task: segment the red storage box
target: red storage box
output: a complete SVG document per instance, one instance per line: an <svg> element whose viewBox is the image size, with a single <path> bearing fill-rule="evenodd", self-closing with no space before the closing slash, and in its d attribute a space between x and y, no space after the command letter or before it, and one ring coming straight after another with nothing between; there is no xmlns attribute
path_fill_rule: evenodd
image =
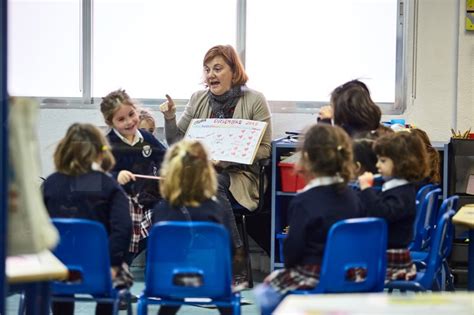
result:
<svg viewBox="0 0 474 315"><path fill-rule="evenodd" d="M280 162L278 165L280 169L281 179L281 191L286 192L296 192L301 189L306 185L305 179L295 171L294 164L286 162Z"/></svg>

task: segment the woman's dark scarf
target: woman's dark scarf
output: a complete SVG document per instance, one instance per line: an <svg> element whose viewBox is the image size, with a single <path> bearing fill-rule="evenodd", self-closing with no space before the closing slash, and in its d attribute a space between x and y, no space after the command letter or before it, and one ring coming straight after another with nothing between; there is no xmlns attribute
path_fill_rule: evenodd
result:
<svg viewBox="0 0 474 315"><path fill-rule="evenodd" d="M209 91L208 92L209 98L209 102L212 110L211 117L220 118L232 118L235 107L239 99L243 94L242 85L236 85L222 95L215 95Z"/></svg>

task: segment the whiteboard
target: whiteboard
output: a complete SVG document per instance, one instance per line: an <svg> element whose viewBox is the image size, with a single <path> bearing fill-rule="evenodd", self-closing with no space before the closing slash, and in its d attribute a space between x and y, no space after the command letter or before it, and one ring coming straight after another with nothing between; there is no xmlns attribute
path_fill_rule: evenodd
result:
<svg viewBox="0 0 474 315"><path fill-rule="evenodd" d="M233 162L243 164L252 164L268 123L259 121L239 119L193 119L190 124L184 138L198 140L204 143L210 154L211 159L221 161Z"/></svg>

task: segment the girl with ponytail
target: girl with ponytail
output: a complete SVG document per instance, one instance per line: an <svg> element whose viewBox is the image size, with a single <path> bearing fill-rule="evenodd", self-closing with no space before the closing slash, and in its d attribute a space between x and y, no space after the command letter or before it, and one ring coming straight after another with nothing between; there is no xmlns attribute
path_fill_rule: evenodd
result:
<svg viewBox="0 0 474 315"><path fill-rule="evenodd" d="M287 292L298 289L307 289L314 288L319 282L320 269L328 232L332 225L338 221L360 216L359 200L356 194L347 184L353 173L352 148L350 138L341 127L319 124L309 128L305 134L300 153L301 154L298 169L306 179L308 184L291 200L288 213L289 223L289 231L283 245L284 263L284 268L273 272L265 279L263 284L255 288L255 294L260 305L262 314L271 314Z"/></svg>
<svg viewBox="0 0 474 315"><path fill-rule="evenodd" d="M166 221L205 221L223 224L230 233L229 222L225 212L215 196L217 189L217 180L214 168L208 157L208 153L201 142L194 140L181 140L170 147L167 152L160 171L162 179L160 183L160 191L163 198L155 207L153 211L153 222ZM161 306L158 315L168 315L175 314L179 310L179 306ZM226 308L219 308L220 314L232 314L231 310Z"/></svg>

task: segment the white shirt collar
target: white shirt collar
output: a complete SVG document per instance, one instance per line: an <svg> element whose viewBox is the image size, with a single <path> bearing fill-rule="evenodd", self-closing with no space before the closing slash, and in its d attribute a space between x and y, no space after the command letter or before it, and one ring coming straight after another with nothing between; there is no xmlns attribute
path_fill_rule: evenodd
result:
<svg viewBox="0 0 474 315"><path fill-rule="evenodd" d="M328 176L318 177L313 179L302 189L298 191L300 193L316 187L323 186L334 185L332 184L342 183L344 180L338 175L334 176Z"/></svg>
<svg viewBox="0 0 474 315"><path fill-rule="evenodd" d="M400 186L405 185L409 183L407 180L399 178L394 178L389 180L382 185L382 192L387 190L395 188Z"/></svg>
<svg viewBox="0 0 474 315"><path fill-rule="evenodd" d="M125 143L131 146L133 146L138 143L143 141L144 139L142 135L138 129L137 129L133 142L131 142L120 134L114 127L113 130L118 137Z"/></svg>
<svg viewBox="0 0 474 315"><path fill-rule="evenodd" d="M92 162L91 167L92 170L97 171L104 172L104 171L99 163L95 162Z"/></svg>

